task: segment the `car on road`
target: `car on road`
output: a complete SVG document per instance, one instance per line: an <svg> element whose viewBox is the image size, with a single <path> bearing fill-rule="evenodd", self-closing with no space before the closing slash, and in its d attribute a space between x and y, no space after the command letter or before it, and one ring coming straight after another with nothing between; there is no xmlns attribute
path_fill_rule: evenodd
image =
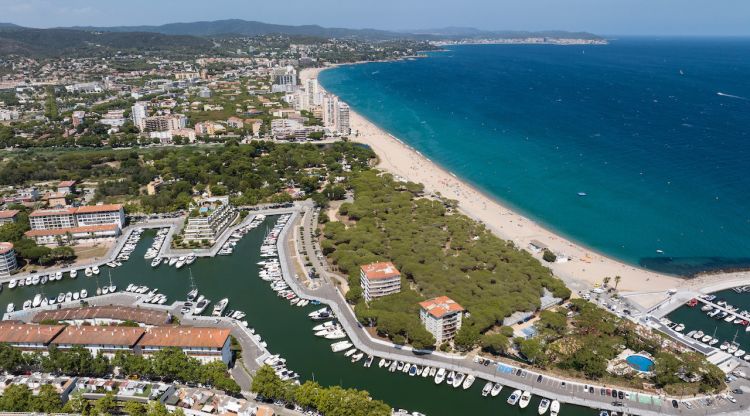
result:
<svg viewBox="0 0 750 416"><path fill-rule="evenodd" d="M601 388L600 391L600 395L605 395L606 392L604 388Z"/></svg>
<svg viewBox="0 0 750 416"><path fill-rule="evenodd" d="M518 369L515 374L516 376L520 376L522 372L522 370L520 369Z"/></svg>
<svg viewBox="0 0 750 416"><path fill-rule="evenodd" d="M677 408L679 407L679 403L678 402L676 399L674 399L671 401L673 408Z"/></svg>
<svg viewBox="0 0 750 416"><path fill-rule="evenodd" d="M542 381L543 380L543 376L541 375L539 375L536 380L538 383Z"/></svg>
<svg viewBox="0 0 750 416"><path fill-rule="evenodd" d="M624 399L625 396L623 392L619 390L617 398L621 400Z"/></svg>
<svg viewBox="0 0 750 416"><path fill-rule="evenodd" d="M565 389L567 386L567 385L566 381L562 381L561 384L561 388Z"/></svg>
<svg viewBox="0 0 750 416"><path fill-rule="evenodd" d="M743 394L743 390L739 389L740 388L736 388L732 390L732 393L735 394Z"/></svg>
<svg viewBox="0 0 750 416"><path fill-rule="evenodd" d="M730 395L726 395L725 398L729 401L733 403L736 403L737 401L734 397Z"/></svg>
<svg viewBox="0 0 750 416"><path fill-rule="evenodd" d="M683 404L686 408L691 409L693 408L693 406L690 402L686 401L683 401Z"/></svg>

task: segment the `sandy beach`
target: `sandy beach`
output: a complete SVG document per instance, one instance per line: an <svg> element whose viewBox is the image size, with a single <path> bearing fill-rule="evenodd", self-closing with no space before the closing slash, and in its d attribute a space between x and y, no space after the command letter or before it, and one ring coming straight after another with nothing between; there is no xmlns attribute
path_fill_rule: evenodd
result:
<svg viewBox="0 0 750 416"><path fill-rule="evenodd" d="M554 233L525 217L509 209L496 200L480 192L391 135L384 131L356 112L350 111L350 127L358 133L350 139L370 146L379 157L379 168L405 179L424 184L426 192L438 192L442 195L458 201L460 210L467 215L483 223L501 238L513 241L518 247L527 248L531 240L537 240L548 246L552 251L568 256L571 260L565 263L544 263L574 291L601 284L604 277L622 276L619 286L620 292L649 292L657 296L648 296L649 300L644 302L637 301L645 306L662 298L668 289L677 288L692 290L718 282L728 277L749 283L749 273L720 274L694 279L687 279L661 274L636 267L602 255ZM299 75L303 80L317 77L324 68L302 70ZM542 254L534 254L540 261Z"/></svg>

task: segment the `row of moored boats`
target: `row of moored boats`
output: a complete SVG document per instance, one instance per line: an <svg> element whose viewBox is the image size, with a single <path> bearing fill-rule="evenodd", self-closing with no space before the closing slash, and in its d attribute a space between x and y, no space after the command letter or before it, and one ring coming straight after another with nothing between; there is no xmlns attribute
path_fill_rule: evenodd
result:
<svg viewBox="0 0 750 416"><path fill-rule="evenodd" d="M231 255L237 243L248 233L252 230L256 228L265 220L266 216L262 214L258 214L252 219L250 223L239 228L234 231L220 249L217 254L222 255Z"/></svg>

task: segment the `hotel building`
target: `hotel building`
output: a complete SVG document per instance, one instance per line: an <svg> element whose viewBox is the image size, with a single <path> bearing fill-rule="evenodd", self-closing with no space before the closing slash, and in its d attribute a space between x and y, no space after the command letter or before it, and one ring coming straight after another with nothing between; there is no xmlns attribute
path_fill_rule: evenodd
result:
<svg viewBox="0 0 750 416"><path fill-rule="evenodd" d="M420 303L420 318L426 329L435 337L437 345L453 338L461 327L464 308L454 301L446 296L441 296Z"/></svg>
<svg viewBox="0 0 750 416"><path fill-rule="evenodd" d="M29 216L31 230L26 232L26 236L33 239L40 244L55 244L59 242L69 242L68 240L95 238L111 238L119 235L125 222L125 215L122 205L115 204L113 205L100 205L71 208L40 210L32 212Z"/></svg>
<svg viewBox="0 0 750 416"><path fill-rule="evenodd" d="M208 362L220 360L227 365L231 361L230 338L230 330L223 328L175 327L153 327L146 331L138 344L141 353L146 356L166 348L178 348L186 354L203 362Z"/></svg>
<svg viewBox="0 0 750 416"><path fill-rule="evenodd" d="M13 244L9 242L0 242L0 277L9 277L17 268L16 255Z"/></svg>
<svg viewBox="0 0 750 416"><path fill-rule="evenodd" d="M401 274L391 262L380 262L361 266L360 281L364 298L368 302L376 298L400 292L401 288Z"/></svg>
<svg viewBox="0 0 750 416"><path fill-rule="evenodd" d="M46 350L54 338L65 329L65 325L37 325L25 324L21 322L5 321L0 321L0 342L19 349L25 352L42 351Z"/></svg>

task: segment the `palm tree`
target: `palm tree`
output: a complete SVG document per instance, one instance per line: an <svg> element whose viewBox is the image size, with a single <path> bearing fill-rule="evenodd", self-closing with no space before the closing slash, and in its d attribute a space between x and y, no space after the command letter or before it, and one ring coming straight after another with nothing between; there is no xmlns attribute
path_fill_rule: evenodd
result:
<svg viewBox="0 0 750 416"><path fill-rule="evenodd" d="M617 290L617 288L621 280L621 276L617 275L614 278L615 286L615 290Z"/></svg>
<svg viewBox="0 0 750 416"><path fill-rule="evenodd" d="M609 276L603 278L603 284L605 287L608 286L609 283L611 279Z"/></svg>

